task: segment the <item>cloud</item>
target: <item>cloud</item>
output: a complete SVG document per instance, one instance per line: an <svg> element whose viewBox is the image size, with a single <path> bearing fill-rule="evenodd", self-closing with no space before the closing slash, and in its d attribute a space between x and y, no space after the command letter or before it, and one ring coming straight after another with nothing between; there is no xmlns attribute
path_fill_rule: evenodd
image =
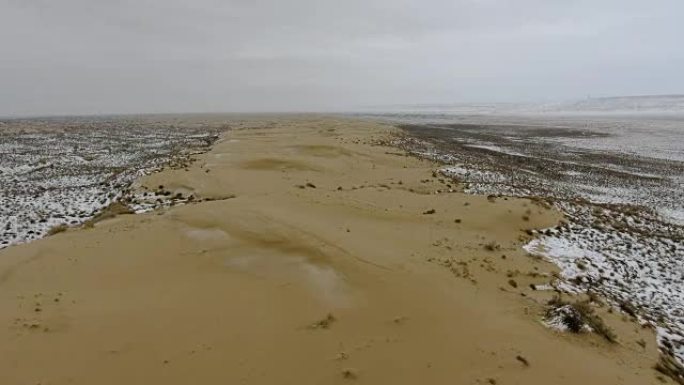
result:
<svg viewBox="0 0 684 385"><path fill-rule="evenodd" d="M343 110L365 105L435 102L549 100L593 95L671 93L684 91L684 57L678 38L684 35L684 28L678 20L684 9L682 1L592 0L525 0L364 0L331 1L317 0L251 0L137 0L0 0L0 115L143 112L311 110Z"/></svg>

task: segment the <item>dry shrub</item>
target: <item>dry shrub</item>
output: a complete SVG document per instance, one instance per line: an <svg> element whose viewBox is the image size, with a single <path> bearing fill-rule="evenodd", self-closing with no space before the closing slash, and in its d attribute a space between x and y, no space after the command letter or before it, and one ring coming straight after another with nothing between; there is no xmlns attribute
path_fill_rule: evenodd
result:
<svg viewBox="0 0 684 385"><path fill-rule="evenodd" d="M484 245L484 249L488 251L495 251L500 249L501 248L500 245L496 242L494 241L492 241Z"/></svg>
<svg viewBox="0 0 684 385"><path fill-rule="evenodd" d="M563 300L558 296L556 296L548 302L549 308L547 311L547 317L551 317L555 315L555 310L563 307L567 307L572 311L563 312L561 321L571 332L580 333L586 325L591 328L595 333L601 336L608 341L612 343L617 343L617 336L614 332L594 310L589 301L578 301L571 303Z"/></svg>
<svg viewBox="0 0 684 385"><path fill-rule="evenodd" d="M310 325L309 328L314 329L327 329L337 320L333 314L329 313L326 317Z"/></svg>

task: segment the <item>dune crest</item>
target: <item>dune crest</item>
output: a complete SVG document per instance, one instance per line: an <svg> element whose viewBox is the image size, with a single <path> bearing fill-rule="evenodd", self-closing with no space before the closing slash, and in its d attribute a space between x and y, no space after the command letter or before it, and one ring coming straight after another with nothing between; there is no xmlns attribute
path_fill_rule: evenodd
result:
<svg viewBox="0 0 684 385"><path fill-rule="evenodd" d="M434 173L437 164L409 157L389 145L399 131L390 126L361 121L316 117L287 117L250 121L249 128L228 130L209 152L200 156L186 169L171 169L141 178L138 187L185 186L197 197L193 202L139 215L128 215L0 251L0 384L319 384L352 383L381 384L654 384L657 374L652 368L659 357L652 332L597 307L596 312L615 333L619 343L612 343L593 333L569 334L547 328L541 320L554 292L540 289L550 282L557 268L542 260L529 257L521 246L531 241L525 230L554 226L561 218L560 213L523 199L463 195L456 184Z"/></svg>

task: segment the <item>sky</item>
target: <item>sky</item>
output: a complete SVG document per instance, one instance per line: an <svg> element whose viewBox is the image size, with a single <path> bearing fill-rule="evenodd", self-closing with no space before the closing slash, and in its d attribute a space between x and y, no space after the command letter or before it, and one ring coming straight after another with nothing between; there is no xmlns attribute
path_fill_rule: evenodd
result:
<svg viewBox="0 0 684 385"><path fill-rule="evenodd" d="M602 96L684 93L684 0L197 0L0 0L0 116L182 112L342 111L375 106L406 104L490 102L540 102Z"/></svg>

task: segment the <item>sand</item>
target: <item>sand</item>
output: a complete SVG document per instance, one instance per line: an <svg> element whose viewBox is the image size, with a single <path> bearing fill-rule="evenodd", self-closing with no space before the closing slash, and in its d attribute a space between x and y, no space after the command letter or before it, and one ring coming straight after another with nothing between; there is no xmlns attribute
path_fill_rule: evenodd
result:
<svg viewBox="0 0 684 385"><path fill-rule="evenodd" d="M644 329L619 314L597 310L618 335L619 344L611 344L595 334L563 334L541 324L544 305L552 293L532 290L528 285L548 283L555 269L550 263L527 256L522 247L529 239L524 230L554 226L562 215L526 200L464 195L453 182L432 177L436 164L410 157L385 144L398 130L377 123L310 116L256 118L225 133L218 143L186 170L168 170L142 178L135 187L159 188L195 195L197 202L140 215L121 215L87 228L73 229L27 244L0 251L0 384L333 384L337 383L406 384L655 384L657 373L652 368L658 357L652 330Z"/></svg>

